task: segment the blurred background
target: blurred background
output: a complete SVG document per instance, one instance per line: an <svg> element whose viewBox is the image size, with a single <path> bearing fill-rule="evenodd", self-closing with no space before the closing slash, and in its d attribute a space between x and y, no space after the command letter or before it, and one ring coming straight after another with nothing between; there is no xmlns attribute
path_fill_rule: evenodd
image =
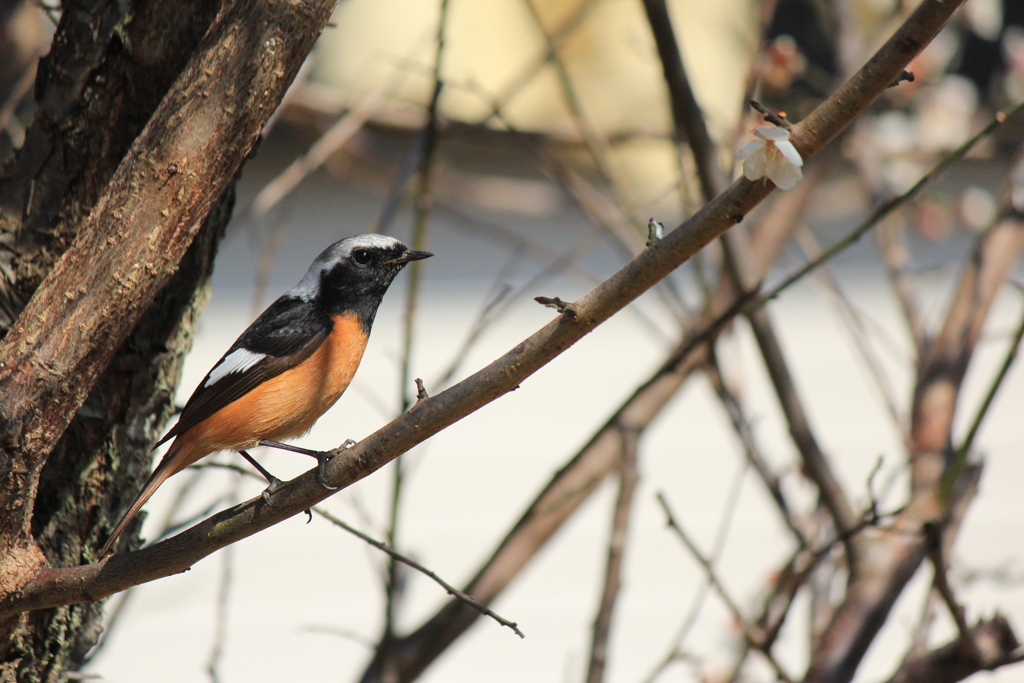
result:
<svg viewBox="0 0 1024 683"><path fill-rule="evenodd" d="M344 397L300 444L325 449L368 435L398 415L415 394L414 377L434 394L495 359L557 315L533 301L535 295L575 300L643 250L651 216L672 229L703 204L691 155L675 134L666 86L647 13L639 0L500 0L445 3L410 0L345 0L239 180L235 216L219 253L212 294L181 384L181 401L261 309L298 280L323 247L350 234L382 230L437 254L401 277L383 302L360 373ZM742 618L755 621L795 547L791 526L823 534L815 487L806 477L748 325L738 321L717 341L715 353L643 424L605 676L610 681L773 680L772 666L743 647ZM812 428L855 508L893 512L907 500L906 433L920 342L941 325L962 271L983 234L1024 211L1021 117L1010 118L866 236L771 303L770 311ZM319 516L286 522L202 561L185 574L138 587L110 601L111 624L82 675L112 681L358 680L386 628L400 636L418 628L449 600L443 589ZM722 251L714 245L516 390L325 503L323 509L414 559L457 587L472 578L548 482L659 367L687 329L700 325L722 272ZM774 193L742 226L764 239L768 288L858 226L878 204L903 192L1000 112L1024 99L1024 2L971 0L908 70L913 72L804 169L805 180L792 191ZM914 7L889 0L669 1L669 11L689 77L723 167L738 175L734 158L760 120L745 102L752 97L797 122L864 63ZM525 640L484 616L423 673L425 681L578 681L589 675L593 623L604 587L613 512L622 495L616 466L490 606L524 630ZM965 517L952 558L952 579L970 622L1002 612L1018 628L1024 621L1021 421L1024 373L1013 365L977 434L972 458L985 461L979 493ZM16 147L31 116L32 61L44 51L57 9L12 3L0 59L0 144ZM946 643L956 632L952 621L930 593L931 572L920 570L870 651L856 681L886 680L911 648ZM260 493L261 480L209 466L176 476L147 505L146 538L157 538L198 517ZM964 437L1007 354L1023 311L1020 291L1006 284L996 297L959 401L954 435ZM821 601L842 588L838 558L824 587L797 594L773 651L780 667L797 677L805 670ZM290 479L310 466L302 456L263 450L256 456L277 476ZM791 512L786 520L752 464L751 445L774 476ZM712 568L711 573L670 527L658 493ZM988 677L1000 681L1024 681L1024 670L1009 665ZM220 454L220 463L240 465L237 455Z"/></svg>

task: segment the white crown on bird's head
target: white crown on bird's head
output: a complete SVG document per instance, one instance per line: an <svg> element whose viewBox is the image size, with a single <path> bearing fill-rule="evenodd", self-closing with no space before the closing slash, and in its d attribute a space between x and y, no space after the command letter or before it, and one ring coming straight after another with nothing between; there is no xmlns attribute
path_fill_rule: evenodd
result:
<svg viewBox="0 0 1024 683"><path fill-rule="evenodd" d="M350 258L353 252L359 249L391 250L406 249L405 245L398 239L386 235L367 233L352 236L339 241L326 248L313 262L301 281L295 287L290 290L289 294L302 298L308 298L314 296L319 291L321 274L330 270L339 262Z"/></svg>

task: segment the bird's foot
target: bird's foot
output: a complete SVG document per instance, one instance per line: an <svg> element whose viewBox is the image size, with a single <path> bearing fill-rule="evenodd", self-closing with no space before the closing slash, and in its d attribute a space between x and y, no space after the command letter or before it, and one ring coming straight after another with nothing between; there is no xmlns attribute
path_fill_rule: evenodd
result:
<svg viewBox="0 0 1024 683"><path fill-rule="evenodd" d="M328 453L325 453L317 458L318 462L318 483L325 489L331 491L335 491L339 489L339 487L329 485L326 481L326 469L327 465L334 456Z"/></svg>
<svg viewBox="0 0 1024 683"><path fill-rule="evenodd" d="M276 477L271 476L269 480L269 485L265 488L261 494L262 499L268 506L276 508L277 506L272 501L270 497L285 483Z"/></svg>
<svg viewBox="0 0 1024 683"><path fill-rule="evenodd" d="M317 455L318 463L318 481L325 490L335 491L341 487L332 486L327 483L326 476L326 468L328 463L335 457L333 453L320 453ZM353 447L357 442L351 439L347 439L338 450L343 451Z"/></svg>
<svg viewBox="0 0 1024 683"><path fill-rule="evenodd" d="M334 456L332 452L323 452L282 443L277 441L263 439L259 441L259 445L269 447L281 449L308 455L317 459L318 465L318 481L323 488L330 491L337 491L340 487L331 486L326 483L326 469L327 465ZM347 439L338 450L347 450L357 443L351 439Z"/></svg>

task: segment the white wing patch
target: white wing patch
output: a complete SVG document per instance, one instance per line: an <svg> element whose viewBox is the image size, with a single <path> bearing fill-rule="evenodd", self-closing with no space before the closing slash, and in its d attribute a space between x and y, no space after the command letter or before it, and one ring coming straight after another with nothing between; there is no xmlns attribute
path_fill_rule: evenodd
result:
<svg viewBox="0 0 1024 683"><path fill-rule="evenodd" d="M243 348L239 348L228 355L212 370L203 386L208 387L230 374L243 372L253 366L261 360L266 357L266 354L255 353Z"/></svg>

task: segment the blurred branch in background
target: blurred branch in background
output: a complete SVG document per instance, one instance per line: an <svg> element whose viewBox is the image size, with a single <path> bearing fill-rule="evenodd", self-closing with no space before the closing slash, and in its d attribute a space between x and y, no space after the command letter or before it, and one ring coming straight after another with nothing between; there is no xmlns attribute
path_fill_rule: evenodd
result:
<svg viewBox="0 0 1024 683"><path fill-rule="evenodd" d="M622 584L623 563L638 476L637 465L637 434L625 432L621 435L626 441L622 446L622 459L619 466L619 487L616 502L613 510L611 530L609 538L604 580L598 611L594 621L590 652L590 660L586 679L587 683L599 683L604 680L609 648L609 639L613 617Z"/></svg>
<svg viewBox="0 0 1024 683"><path fill-rule="evenodd" d="M418 252L424 250L429 241L431 215L433 208L435 166L440 134L439 107L445 84L442 78L442 64L445 53L448 22L449 0L441 0L439 8L433 74L433 88L427 108L427 119L422 132L422 148L417 170L417 188L414 196L412 237L410 247ZM416 332L417 313L421 305L422 264L413 262L408 268L406 296L402 332L402 342L398 394L400 398L400 414L406 412L412 403L413 376L412 372L414 339ZM399 559L389 554L383 631L377 647L377 655L387 660L396 635L396 622L404 593ZM388 524L387 543L392 548L398 547L401 508L405 483L405 461L400 457L393 463L391 496Z"/></svg>

